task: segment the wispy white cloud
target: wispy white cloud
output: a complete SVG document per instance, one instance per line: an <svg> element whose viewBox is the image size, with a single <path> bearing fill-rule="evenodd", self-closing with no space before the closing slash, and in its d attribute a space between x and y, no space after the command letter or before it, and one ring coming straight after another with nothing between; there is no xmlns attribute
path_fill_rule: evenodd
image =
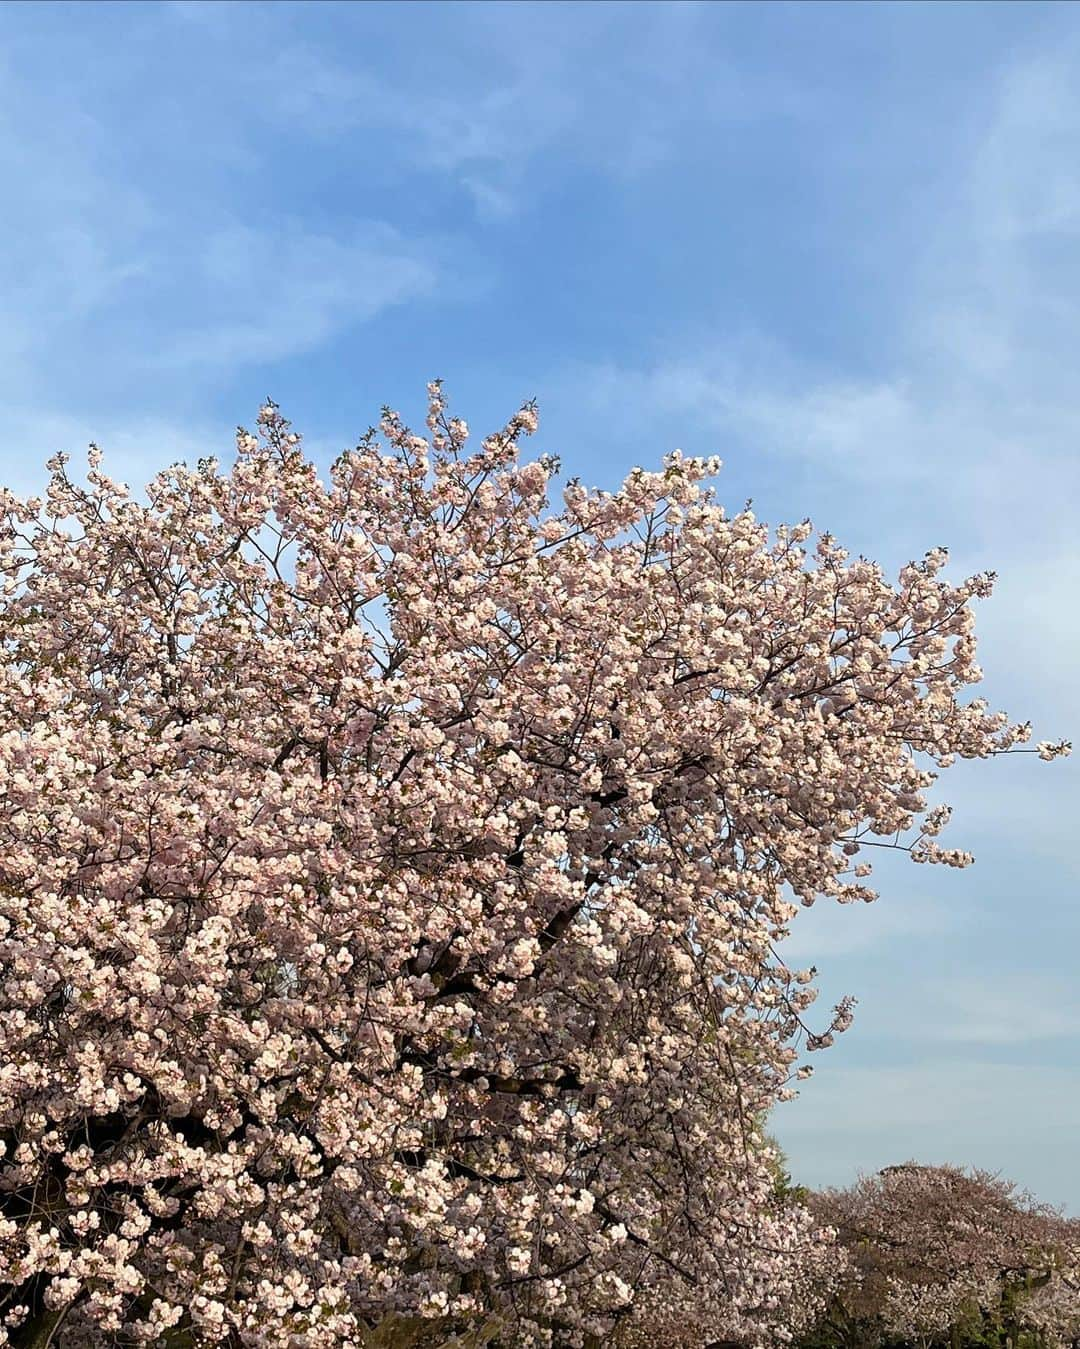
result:
<svg viewBox="0 0 1080 1349"><path fill-rule="evenodd" d="M0 223L0 279L6 310L0 324L0 389L21 400L35 388L55 401L57 384L90 387L112 367L167 369L172 382L191 381L200 370L237 369L303 353L394 305L431 294L443 268L437 240L412 238L375 217L336 218L322 228L275 202L238 199L222 180L217 131L194 120L190 135L203 135L206 173L197 193L182 181L173 188L167 172L134 175L118 160L106 125L85 97L54 92L22 78L9 59L0 88L0 174L20 188L9 196Z"/></svg>
<svg viewBox="0 0 1080 1349"><path fill-rule="evenodd" d="M186 322L174 324L159 348L148 356L151 364L173 371L203 366L236 368L276 360L314 348L348 327L368 320L395 304L430 294L436 285L437 270L386 224L357 222L343 239L319 234L282 221L272 233L235 221L201 238L186 256L175 257L158 274L169 301L186 288L195 294Z"/></svg>
<svg viewBox="0 0 1080 1349"><path fill-rule="evenodd" d="M706 139L720 129L805 116L810 102L796 83L771 71L746 72L712 40L702 40L710 7L678 2L661 5L573 7L556 4L427 8L427 48L406 50L374 42L365 46L362 59L345 59L298 31L288 7L262 6L259 36L254 35L241 10L230 15L219 5L219 23L235 42L241 32L252 56L235 77L245 87L258 88L258 116L310 136L334 137L364 129L376 131L414 169L456 182L471 198L481 217L504 220L542 195L550 178L544 166L577 167L605 179L635 181L684 155L688 140ZM440 56L444 47L453 49L452 63Z"/></svg>
<svg viewBox="0 0 1080 1349"><path fill-rule="evenodd" d="M282 200L269 180L263 198L235 191L231 174L247 153L237 120L190 103L187 123L169 134L174 110L160 106L161 88L146 90L148 124L155 123L165 159L158 164L158 144L141 143L139 127L125 129L124 153L118 152L112 120L77 69L70 82L46 85L22 70L10 54L0 57L0 176L17 185L0 214L0 396L4 404L4 479L16 487L40 481L42 459L59 447L77 452L92 437L107 451L111 471L141 485L155 465L196 452L205 419L192 411L214 389L248 369L309 353L397 306L428 297L445 281L446 251L438 238L408 235L368 212L322 218ZM106 86L128 79L129 54L99 49L93 78ZM131 37L136 50L163 51L160 14L153 31L133 8ZM228 453L232 428L205 427L215 444L198 452ZM197 6L174 14L183 22L221 22Z"/></svg>
<svg viewBox="0 0 1080 1349"><path fill-rule="evenodd" d="M975 145L966 172L928 221L885 357L879 356L875 373L839 368L834 354L823 362L760 331L741 329L719 339L697 333L653 364L632 366L616 361L584 365L567 372L565 384L594 414L627 425L643 420L703 430L744 451L811 464L838 481L872 481L903 492L895 507L929 513L944 503L965 543L980 544L994 531L996 547L1025 557L1029 531L1071 549L1075 536L1073 516L1080 498L1080 386L1071 354L1080 349L1080 311L1074 301L1080 275L1080 94L1076 51L1070 49L1033 55L1002 76L984 133Z"/></svg>
<svg viewBox="0 0 1080 1349"><path fill-rule="evenodd" d="M697 351L692 357L674 356L646 369L628 370L610 362L571 373L570 380L575 400L606 421L623 419L627 426L642 416L684 426L753 446L760 454L799 457L837 474L883 481L925 479L930 468L909 449L920 414L907 378L862 382L856 379L816 378L792 357L757 334L744 334L738 341Z"/></svg>

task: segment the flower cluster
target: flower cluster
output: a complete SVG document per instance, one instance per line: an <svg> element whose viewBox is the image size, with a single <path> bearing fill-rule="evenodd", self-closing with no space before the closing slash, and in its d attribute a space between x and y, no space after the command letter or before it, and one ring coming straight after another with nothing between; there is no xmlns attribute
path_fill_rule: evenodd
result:
<svg viewBox="0 0 1080 1349"><path fill-rule="evenodd" d="M850 1189L826 1191L810 1199L820 1219L832 1225L850 1258L848 1268L831 1286L824 1321L833 1338L847 1342L901 1341L928 1346L959 1337L1000 1332L1000 1339L1018 1343L1023 1332L1037 1332L1046 1346L1069 1345L1080 1326L1080 1224L1037 1202L1007 1181L984 1171L907 1163L862 1179Z"/></svg>
<svg viewBox="0 0 1080 1349"><path fill-rule="evenodd" d="M990 577L946 583L941 549L889 580L804 524L770 534L748 510L728 516L705 481L718 465L675 454L607 494L570 483L552 506L553 459L521 463L518 442L538 425L531 405L474 450L434 384L425 439L391 413L322 480L272 403L224 471L214 459L162 471L139 500L104 474L97 450L81 483L57 455L42 499L0 498L0 1344L29 1318L63 1347L161 1342L315 1348L355 1344L388 1316L431 1328L432 1341L484 1324L513 1344L582 1344L588 1335L700 1345L732 1332L766 1338L812 1312L822 1271L837 1264L818 1219L776 1199L753 1123L791 1090L813 986L774 955L799 901L871 899L863 848L904 844L924 862L965 860L936 848L941 812L917 829L936 765L1008 752L1028 734L965 693L978 678L970 602L990 591ZM847 1026L848 1002L812 1046Z"/></svg>

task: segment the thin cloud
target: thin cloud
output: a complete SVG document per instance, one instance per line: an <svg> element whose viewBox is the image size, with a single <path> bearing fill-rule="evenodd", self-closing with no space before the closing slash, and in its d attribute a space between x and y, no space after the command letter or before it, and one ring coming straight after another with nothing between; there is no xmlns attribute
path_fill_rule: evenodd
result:
<svg viewBox="0 0 1080 1349"><path fill-rule="evenodd" d="M170 337L149 357L151 364L173 370L195 366L241 366L277 360L315 348L352 325L368 321L389 307L431 294L438 279L433 263L412 255L408 244L389 227L376 223L358 224L344 240L285 225L271 233L236 222L207 236L172 268L159 272L162 303L174 302L182 289L190 289L188 318L172 325Z"/></svg>

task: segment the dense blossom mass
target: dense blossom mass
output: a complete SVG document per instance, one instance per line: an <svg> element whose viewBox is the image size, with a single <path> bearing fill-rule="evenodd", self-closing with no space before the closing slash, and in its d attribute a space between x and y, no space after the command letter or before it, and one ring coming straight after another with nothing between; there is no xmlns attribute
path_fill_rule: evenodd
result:
<svg viewBox="0 0 1080 1349"><path fill-rule="evenodd" d="M0 643L0 1343L292 1346L363 1345L380 1324L432 1345L468 1330L499 1344L766 1342L811 1318L839 1264L821 1220L776 1196L761 1120L796 1077L799 1045L822 1047L851 1019L848 1004L810 1031L811 971L788 968L776 951L799 902L869 900L865 846L905 846L917 862L966 863L937 842L948 811L925 807L935 768L1014 749L1030 732L965 695L978 678L970 601L990 593L991 576L948 583L940 548L890 581L806 523L768 533L748 509L729 517L705 482L718 465L676 454L607 494L571 482L549 503L555 461L520 462L518 440L537 427L531 404L473 452L433 384L426 438L411 433L392 412L322 480L273 403L225 471L213 459L159 473L140 500L103 474L97 449L78 482L58 455L43 499L2 498Z"/></svg>
<svg viewBox="0 0 1080 1349"><path fill-rule="evenodd" d="M826 1191L810 1197L812 1207L833 1230L850 1258L842 1276L833 1283L815 1333L804 1342L828 1349L864 1349L868 1346L898 1342L926 1349L943 1344L1070 1346L1080 1335L1080 1220L1068 1220L993 1174L947 1166L922 1166L908 1163L862 1179L849 1189Z"/></svg>

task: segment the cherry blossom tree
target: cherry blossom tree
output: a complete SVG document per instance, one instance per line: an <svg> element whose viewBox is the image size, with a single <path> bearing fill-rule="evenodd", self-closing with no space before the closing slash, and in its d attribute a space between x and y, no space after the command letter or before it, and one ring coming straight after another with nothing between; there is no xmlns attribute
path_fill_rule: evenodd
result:
<svg viewBox="0 0 1080 1349"><path fill-rule="evenodd" d="M1039 1282L1020 1303L1018 1320L1023 1327L1034 1334L1038 1343L1047 1345L1052 1349L1074 1349L1080 1341L1080 1225L1073 1220L1071 1238L1062 1243L1060 1259L1050 1278Z"/></svg>
<svg viewBox="0 0 1080 1349"><path fill-rule="evenodd" d="M781 1340L807 1319L841 1263L818 1217L776 1195L761 1119L794 1088L800 1044L819 1049L851 1020L846 1002L825 1027L806 1028L812 972L790 969L776 953L799 902L872 900L864 848L905 847L915 861L965 865L969 856L937 844L948 811L925 808L937 768L1014 751L1031 733L966 693L978 681L971 602L991 592L989 574L950 584L937 548L896 579L803 524L769 533L748 510L727 515L706 481L719 465L675 453L606 494L570 481L551 505L555 461L522 462L518 442L538 424L531 404L473 451L434 384L425 438L390 413L322 479L273 403L237 438L236 462L165 469L138 499L104 473L97 448L78 481L58 454L41 500L2 494L0 666L0 1341L14 1344L324 1346L376 1343L619 1344Z"/></svg>
<svg viewBox="0 0 1080 1349"><path fill-rule="evenodd" d="M811 1206L836 1232L850 1259L847 1271L835 1286L821 1327L829 1344L857 1347L897 1342L929 1349L934 1345L989 1344L1067 1345L1080 1321L1080 1295L1077 1278L1080 1225L989 1172L907 1163L861 1179L849 1189L827 1191L812 1197Z"/></svg>

